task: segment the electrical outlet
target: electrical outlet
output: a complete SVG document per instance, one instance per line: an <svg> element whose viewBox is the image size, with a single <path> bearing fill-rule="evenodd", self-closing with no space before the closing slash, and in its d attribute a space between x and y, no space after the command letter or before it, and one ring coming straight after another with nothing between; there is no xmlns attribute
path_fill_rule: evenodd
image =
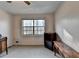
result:
<svg viewBox="0 0 79 59"><path fill-rule="evenodd" d="M16 43L19 43L19 41L16 41Z"/></svg>

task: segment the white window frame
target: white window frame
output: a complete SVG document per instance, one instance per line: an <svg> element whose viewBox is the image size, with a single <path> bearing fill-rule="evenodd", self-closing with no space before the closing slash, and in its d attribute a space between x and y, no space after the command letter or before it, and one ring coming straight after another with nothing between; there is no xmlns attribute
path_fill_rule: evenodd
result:
<svg viewBox="0 0 79 59"><path fill-rule="evenodd" d="M33 26L23 26L23 22L22 21L27 19L24 19L20 22L22 22L22 33L23 35L28 36L28 35L31 36L35 36L33 35L37 36L40 35L44 35L45 29L45 20L44 21L44 26L34 26L34 19L33 22ZM24 30L23 31L24 27L33 27L33 30ZM25 32L29 31L33 31L33 34L24 34L24 31L27 31ZM44 30L35 30L35 27L39 28L37 27L43 27L44 29ZM43 34L35 34L35 31L39 32L37 31L43 31Z"/></svg>

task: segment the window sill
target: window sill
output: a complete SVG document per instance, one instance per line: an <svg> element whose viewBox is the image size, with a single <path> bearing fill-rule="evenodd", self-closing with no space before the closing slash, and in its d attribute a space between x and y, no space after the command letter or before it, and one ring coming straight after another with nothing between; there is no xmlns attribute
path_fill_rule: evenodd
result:
<svg viewBox="0 0 79 59"><path fill-rule="evenodd" d="M43 36L45 35L22 35L25 37L36 37Z"/></svg>

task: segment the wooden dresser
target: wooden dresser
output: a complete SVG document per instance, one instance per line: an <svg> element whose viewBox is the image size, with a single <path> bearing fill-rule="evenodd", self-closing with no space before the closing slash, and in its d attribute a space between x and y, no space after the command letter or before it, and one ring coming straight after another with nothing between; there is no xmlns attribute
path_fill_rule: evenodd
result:
<svg viewBox="0 0 79 59"><path fill-rule="evenodd" d="M0 54L5 51L6 51L6 54L8 54L7 43L7 37L3 37L1 38L0 39Z"/></svg>

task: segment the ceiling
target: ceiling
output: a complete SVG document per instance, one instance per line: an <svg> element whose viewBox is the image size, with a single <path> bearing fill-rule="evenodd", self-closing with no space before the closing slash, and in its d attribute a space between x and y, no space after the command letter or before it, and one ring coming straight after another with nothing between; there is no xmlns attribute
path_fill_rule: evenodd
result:
<svg viewBox="0 0 79 59"><path fill-rule="evenodd" d="M59 8L57 7L63 2L59 1L30 1L31 3L31 5L28 5L26 4L22 1L13 1L12 3L8 3L5 1L0 1L0 9L1 9L13 14L41 14L48 13L52 13L57 9L55 8Z"/></svg>

